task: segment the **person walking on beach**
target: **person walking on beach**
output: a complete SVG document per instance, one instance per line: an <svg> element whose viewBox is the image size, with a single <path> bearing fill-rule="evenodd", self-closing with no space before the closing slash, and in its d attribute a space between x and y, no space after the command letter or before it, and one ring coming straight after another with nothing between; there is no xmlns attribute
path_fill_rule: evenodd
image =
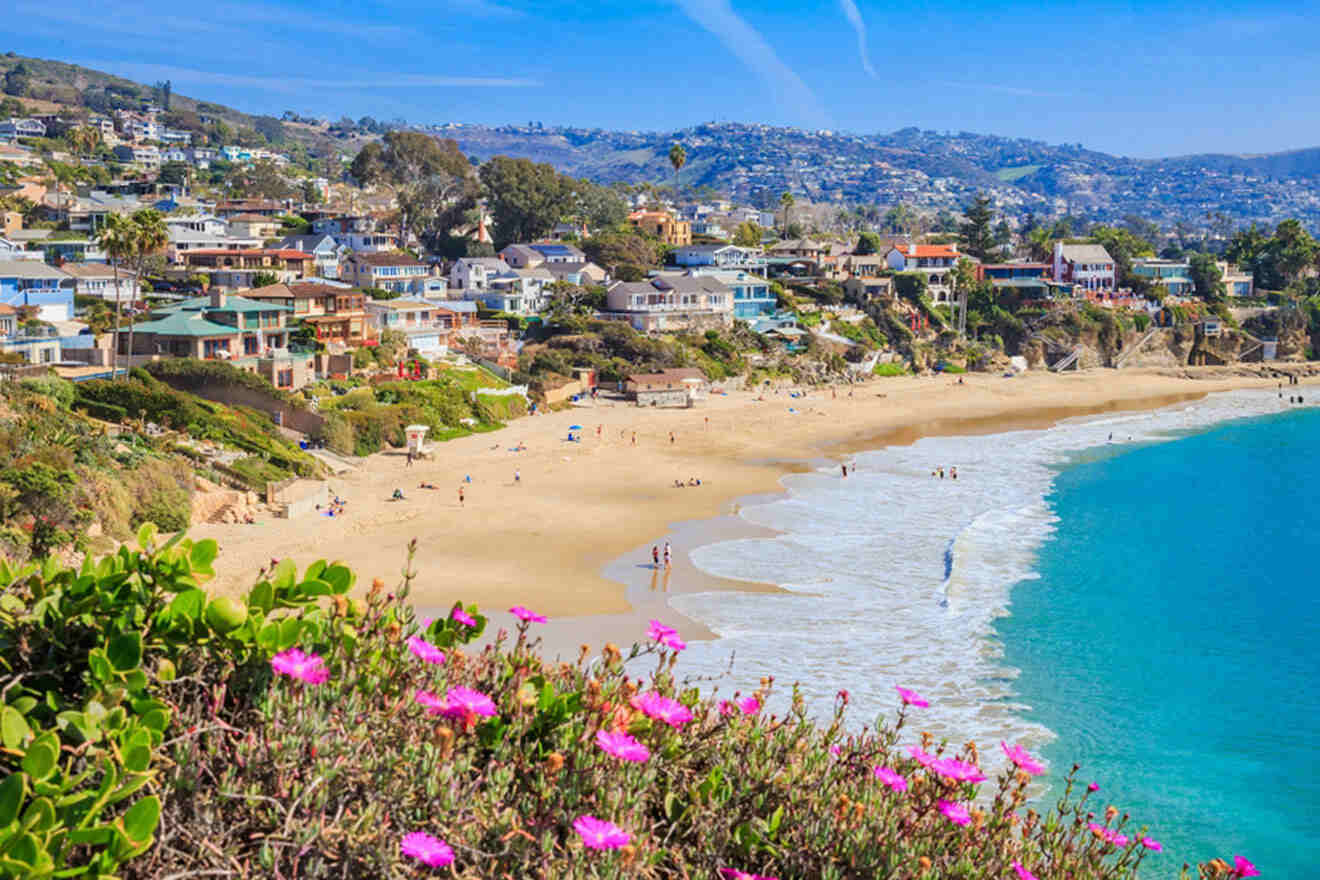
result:
<svg viewBox="0 0 1320 880"><path fill-rule="evenodd" d="M842 478L846 478L848 474L847 469L847 464L841 464Z"/></svg>
<svg viewBox="0 0 1320 880"><path fill-rule="evenodd" d="M516 485L520 484L520 469L515 469L514 481Z"/></svg>
<svg viewBox="0 0 1320 880"><path fill-rule="evenodd" d="M670 543L666 540L664 547L663 555L664 557L664 565L665 569L669 569L671 566L671 548Z"/></svg>
<svg viewBox="0 0 1320 880"><path fill-rule="evenodd" d="M414 462L414 454L411 449L407 452L406 463L406 467L411 467Z"/></svg>
<svg viewBox="0 0 1320 880"><path fill-rule="evenodd" d="M637 436L635 430L631 436L631 445L636 447L637 441Z"/></svg>
<svg viewBox="0 0 1320 880"><path fill-rule="evenodd" d="M653 567L654 568L658 569L660 564L659 551L658 546L653 545L652 549Z"/></svg>
<svg viewBox="0 0 1320 880"><path fill-rule="evenodd" d="M675 442L675 435L672 430L669 434L669 440L672 446Z"/></svg>
<svg viewBox="0 0 1320 880"><path fill-rule="evenodd" d="M957 480L957 467L953 466L950 470L950 473L951 479Z"/></svg>
<svg viewBox="0 0 1320 880"><path fill-rule="evenodd" d="M465 499L464 490L463 486L460 485L458 488L458 500L461 508L462 506L463 508Z"/></svg>

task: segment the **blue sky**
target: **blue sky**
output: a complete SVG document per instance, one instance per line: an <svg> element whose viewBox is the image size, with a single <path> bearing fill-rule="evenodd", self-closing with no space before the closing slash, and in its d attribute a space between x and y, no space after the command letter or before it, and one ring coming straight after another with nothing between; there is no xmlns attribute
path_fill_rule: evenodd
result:
<svg viewBox="0 0 1320 880"><path fill-rule="evenodd" d="M310 115L399 117L418 122L542 123L661 131L712 120L762 122L874 133L908 127L1028 137L1139 157L1208 152L1266 152L1320 145L1320 32L1303 4L1220 2L1214 4L1057 2L929 2L895 6L867 0L756 0L634 0L628 3L552 0L443 0L439 2L267 2L223 0L198 5L162 0L104 5L78 0L16 0L0 50L82 63L147 82L169 78L178 92L276 116L287 108Z"/></svg>

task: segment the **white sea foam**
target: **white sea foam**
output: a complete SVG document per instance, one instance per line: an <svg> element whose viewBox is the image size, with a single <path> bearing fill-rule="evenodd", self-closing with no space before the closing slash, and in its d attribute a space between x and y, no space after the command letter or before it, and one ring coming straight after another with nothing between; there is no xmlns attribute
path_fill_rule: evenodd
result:
<svg viewBox="0 0 1320 880"><path fill-rule="evenodd" d="M1056 469L1073 453L1109 443L1154 442L1232 418L1269 414L1287 407L1272 391L1216 394L1196 403L1151 412L1115 414L1072 420L1050 429L983 436L925 438L911 445L858 454L856 472L842 480L834 467L783 478L784 498L742 510L743 519L778 530L776 537L728 541L701 547L692 554L695 564L714 575L780 584L788 593L698 593L672 598L675 609L708 625L721 638L688 646L678 670L686 675L719 675L736 655L731 675L719 684L722 692L755 690L761 676L774 675L777 689L765 711L784 712L793 682L800 683L810 711L820 718L830 715L837 691L847 688L852 700L850 716L857 725L896 708L895 684L916 689L932 702L914 718L918 727L958 744L975 738L989 767L997 767L999 739L1035 747L1053 736L1050 731L1024 719L1011 685L1018 672L1003 663L993 628L994 618L1007 614L1011 585L1033 574L1035 554L1056 523L1046 501ZM931 477L932 469L958 467L958 480Z"/></svg>

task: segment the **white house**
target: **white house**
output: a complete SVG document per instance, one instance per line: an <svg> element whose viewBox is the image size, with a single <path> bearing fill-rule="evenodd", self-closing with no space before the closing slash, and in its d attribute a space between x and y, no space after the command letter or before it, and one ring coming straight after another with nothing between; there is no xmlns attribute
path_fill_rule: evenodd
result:
<svg viewBox="0 0 1320 880"><path fill-rule="evenodd" d="M1071 244L1057 241L1054 246L1053 265L1054 281L1072 283L1079 289L1089 291L1114 291L1116 284L1115 262L1102 244Z"/></svg>
<svg viewBox="0 0 1320 880"><path fill-rule="evenodd" d="M607 309L602 313L603 317L626 321L641 332L657 332L686 329L717 328L731 326L733 319L733 295L729 288L716 278L696 275L660 275L641 282L617 282L607 290Z"/></svg>
<svg viewBox="0 0 1320 880"><path fill-rule="evenodd" d="M451 268L449 278L449 289L456 291L484 291L488 289L491 277L511 274L513 269L505 260L498 257L464 257L457 260Z"/></svg>
<svg viewBox="0 0 1320 880"><path fill-rule="evenodd" d="M952 270L963 255L958 253L956 245L950 244L933 245L904 244L895 246L886 253L886 264L892 270L904 272L919 272L926 277L928 294L935 303L944 303L950 301L952 294Z"/></svg>
<svg viewBox="0 0 1320 880"><path fill-rule="evenodd" d="M139 289L136 274L125 268L120 268L116 283L116 272L112 266L98 263L71 263L63 264L61 270L74 279L74 291L77 296L94 297L109 301L133 302L139 297Z"/></svg>
<svg viewBox="0 0 1320 880"><path fill-rule="evenodd" d="M682 246L673 251L675 264L681 266L712 266L720 268L757 269L764 267L765 263L763 252L760 248L748 248L730 244L703 244Z"/></svg>

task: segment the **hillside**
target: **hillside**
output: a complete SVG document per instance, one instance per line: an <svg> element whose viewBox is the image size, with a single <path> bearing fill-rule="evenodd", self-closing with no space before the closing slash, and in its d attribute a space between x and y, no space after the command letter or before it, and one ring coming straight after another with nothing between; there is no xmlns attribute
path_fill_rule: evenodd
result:
<svg viewBox="0 0 1320 880"><path fill-rule="evenodd" d="M1080 215L1107 222L1135 213L1164 225L1219 226L1297 217L1314 228L1320 224L1320 147L1263 155L1206 154L1146 160L1109 155L1080 146L965 132L934 132L912 128L866 135L738 123L709 123L670 132L644 132L531 125L497 126L448 123L424 127L437 136L455 139L464 153L482 160L503 154L551 163L565 173L605 183L673 183L674 175L666 154L675 141L686 147L689 161L677 178L683 186L708 187L769 209L786 189L813 201L887 207L901 203L930 212L957 211L979 192L988 192L1007 215ZM383 125L255 116L218 103L172 93L170 110L223 121L236 135L258 143L268 141L317 155L354 155ZM9 54L0 58L0 79L21 63L30 73L23 100L39 111L64 106L103 110L115 102L141 104L161 97L152 86L73 64Z"/></svg>

